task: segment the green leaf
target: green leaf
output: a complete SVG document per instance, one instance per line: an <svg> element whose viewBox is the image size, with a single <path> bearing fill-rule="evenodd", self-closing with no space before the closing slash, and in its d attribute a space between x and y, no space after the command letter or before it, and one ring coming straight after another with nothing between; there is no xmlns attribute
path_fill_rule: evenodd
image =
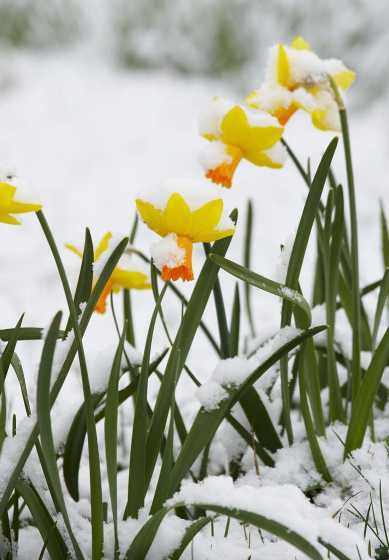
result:
<svg viewBox="0 0 389 560"><path fill-rule="evenodd" d="M362 380L359 390L355 399L355 404L352 410L351 420L347 432L345 447L345 455L358 448L362 445L372 407L385 367L387 367L389 359L389 329L387 329L381 341L374 352L371 362Z"/></svg>
<svg viewBox="0 0 389 560"><path fill-rule="evenodd" d="M133 319L131 297L131 292L127 289L123 289L123 310L124 320L127 326L126 333L126 339L131 345L135 347L135 333Z"/></svg>
<svg viewBox="0 0 389 560"><path fill-rule="evenodd" d="M308 338L324 330L327 327L321 326L304 331L296 336L278 349L254 370L240 386L230 389L230 396L219 404L218 408L213 410L207 411L202 408L197 415L194 421L174 466L172 473L170 495L176 490L182 479L205 447L211 440L220 424L229 413L231 409L241 398L254 383L274 364L283 356L299 345Z"/></svg>
<svg viewBox="0 0 389 560"><path fill-rule="evenodd" d="M230 342L229 342L231 357L237 356L239 352L240 327L241 315L241 307L240 303L239 286L236 282L235 289L232 310L230 324Z"/></svg>
<svg viewBox="0 0 389 560"><path fill-rule="evenodd" d="M88 301L92 289L93 277L93 271L94 253L93 244L90 232L88 228L86 228L84 246L80 271L74 297L74 303L78 312L81 303ZM65 331L69 332L72 327L71 318L69 317Z"/></svg>
<svg viewBox="0 0 389 560"><path fill-rule="evenodd" d="M322 556L312 544L299 534L286 526L268 517L246 510L221 506L211 501L207 503L197 502L191 504L203 509L234 518L244 523L249 524L274 535L295 547L313 560L322 560ZM160 525L167 514L172 508L165 507L159 511L146 522L135 538L132 544L127 551L125 558L128 560L138 558L145 558L151 546ZM173 507L179 507L183 505L191 505L178 503Z"/></svg>
<svg viewBox="0 0 389 560"><path fill-rule="evenodd" d="M42 338L43 329L38 327L24 327L18 329L18 340L41 340ZM15 335L15 327L10 329L0 329L0 340L4 341L8 341L12 339ZM61 339L65 337L65 331L59 331L58 336Z"/></svg>
<svg viewBox="0 0 389 560"><path fill-rule="evenodd" d="M169 556L169 560L179 560L187 547L194 539L197 534L208 524L212 521L212 517L203 517L190 524L186 529L184 535L178 548L175 549Z"/></svg>
<svg viewBox="0 0 389 560"><path fill-rule="evenodd" d="M147 522L143 524L142 529L137 534L127 551L124 558L127 560L144 559L153 542L161 523L169 510L168 508L163 508L151 517Z"/></svg>
<svg viewBox="0 0 389 560"><path fill-rule="evenodd" d="M306 321L304 327L309 328L311 321L311 315L310 306L300 293L272 280L251 271L240 265L218 255L212 254L208 257L216 264L232 275L262 290L282 298L297 306L303 311Z"/></svg>
<svg viewBox="0 0 389 560"><path fill-rule="evenodd" d="M249 199L247 204L246 221L246 226L244 240L244 265L246 269L250 269L251 263L252 234L253 228L253 218L254 212L253 201ZM255 326L253 318L251 299L250 283L246 283L244 287L245 295L245 301L246 311L250 327L251 334L252 338L256 336Z"/></svg>
<svg viewBox="0 0 389 560"><path fill-rule="evenodd" d="M27 505L44 542L51 558L66 558L70 556L70 552L67 547L56 525L45 505L33 485L22 480L17 483L17 490Z"/></svg>
<svg viewBox="0 0 389 560"><path fill-rule="evenodd" d="M18 380L26 413L29 417L31 414L31 409L29 401L28 393L23 368L20 360L17 354L14 351L11 361L12 368L14 371Z"/></svg>
<svg viewBox="0 0 389 560"><path fill-rule="evenodd" d="M298 376L299 378L300 402L301 414L302 414L306 430L307 436L315 466L319 473L326 482L331 482L332 478L323 455L321 451L309 408L308 401L306 395L306 390L305 377L311 373L308 369L306 372L306 362L304 359L304 352L306 351L305 342L301 349L302 358L300 361L301 364Z"/></svg>
<svg viewBox="0 0 389 560"><path fill-rule="evenodd" d="M118 431L117 427L119 400L118 395L118 386L120 375L122 357L126 332L126 326L125 326L116 351L112 367L108 385L105 412L105 424L104 428L105 438L105 445L107 472L107 476L110 493L111 504L114 528L115 546L114 555L115 559L119 559L119 551L118 528L117 523L118 519L117 510L117 439Z"/></svg>
<svg viewBox="0 0 389 560"><path fill-rule="evenodd" d="M158 395L154 410L147 440L147 450L146 487L149 484L160 449L169 409L172 394L175 390L176 379L180 374L184 365L197 330L218 274L218 267L207 258L194 288L172 348ZM221 255L225 254L231 241L231 237L216 242L212 248L213 252ZM178 372L176 371L175 356L179 349L181 357Z"/></svg>
<svg viewBox="0 0 389 560"><path fill-rule="evenodd" d="M250 387L241 397L239 402L260 444L272 452L276 451L282 447L282 443L265 406L254 387Z"/></svg>
<svg viewBox="0 0 389 560"><path fill-rule="evenodd" d="M37 404L38 426L40 431L41 449L45 462L45 472L49 479L51 488L55 496L55 500L59 507L78 559L84 559L72 530L68 513L66 507L57 467L56 454L52 431L50 412L50 393L51 375L55 350L62 314L60 311L54 318L49 329L43 348L38 374L37 393Z"/></svg>
<svg viewBox="0 0 389 560"><path fill-rule="evenodd" d="M382 280L380 289L378 297L377 305L374 318L373 330L372 334L373 348L375 348L377 336L386 302L387 302L389 294L389 268L386 269Z"/></svg>
<svg viewBox="0 0 389 560"><path fill-rule="evenodd" d="M220 347L221 355L222 359L230 357L231 354L229 345L230 335L228 327L227 319L223 295L220 283L219 278L216 278L213 289L213 293L216 311L218 328L219 330ZM206 256L208 257L211 251L209 243L204 243L204 248Z"/></svg>
<svg viewBox="0 0 389 560"><path fill-rule="evenodd" d="M137 518L139 509L144 506L144 500L147 489L146 480L146 467L147 457L146 450L148 419L147 402L148 376L149 372L151 348L156 320L160 312L160 307L162 300L167 288L167 283L165 283L157 302L151 319L147 335L141 370L139 377L136 398L133 425L131 444L130 461L128 481L128 491L127 502L125 510L125 519L129 516Z"/></svg>
<svg viewBox="0 0 389 560"><path fill-rule="evenodd" d="M380 213L381 235L381 242L383 262L385 268L389 268L389 232L388 225L382 201L381 200L380 207Z"/></svg>
<svg viewBox="0 0 389 560"><path fill-rule="evenodd" d="M321 160L312 182L310 185L309 191L300 220L294 241L289 261L285 284L288 288L296 290L298 289L299 278L307 247L312 228L321 203L321 196L335 151L339 140L335 137L328 146ZM281 370L281 381L284 417L283 419L288 438L290 445L293 441L293 433L290 416L290 402L288 382L288 361L286 355L281 362L280 366ZM281 313L281 328L290 324L292 316L292 304L284 298Z"/></svg>
<svg viewBox="0 0 389 560"><path fill-rule="evenodd" d="M70 494L75 501L79 501L79 493L78 480L82 451L86 436L86 421L85 404L83 404L77 412L74 418L66 440L63 458L63 473L66 486ZM93 395L93 408L97 407L103 395L99 394L97 395Z"/></svg>
<svg viewBox="0 0 389 560"><path fill-rule="evenodd" d="M329 552L330 553L340 560L352 560L338 549L338 548L331 544L325 541L319 537L318 541L319 541L321 545L325 547Z"/></svg>
<svg viewBox="0 0 389 560"><path fill-rule="evenodd" d="M20 318L15 328L13 329L13 333L9 340L9 341L1 355L1 364L3 372L4 379L6 378L9 367L11 363L12 359L20 333L21 329L21 325L24 317L24 313Z"/></svg>
<svg viewBox="0 0 389 560"><path fill-rule="evenodd" d="M170 419L168 434L163 454L162 463L159 477L152 504L150 510L151 514L155 513L163 504L167 496L169 489L170 476L174 461L173 449L174 441L174 423L175 401L175 394L173 393L171 398ZM175 359L176 371L178 371L180 360L180 351L178 350L175 355Z"/></svg>
<svg viewBox="0 0 389 560"><path fill-rule="evenodd" d="M289 262L285 285L291 288L297 290L300 274L306 250L313 225L319 205L321 196L333 156L337 147L338 139L334 138L328 146L321 160L311 185L304 207L295 238ZM291 317L292 309L287 299L283 304L282 317L282 326L289 324Z"/></svg>
<svg viewBox="0 0 389 560"><path fill-rule="evenodd" d="M274 461L271 456L250 432L245 429L243 425L234 418L231 414L227 414L226 419L229 423L242 438L246 443L250 447L254 448L255 452L262 461L266 466L274 467Z"/></svg>
<svg viewBox="0 0 389 560"><path fill-rule="evenodd" d="M336 301L338 290L339 268L341 252L344 236L344 212L343 191L340 185L336 190L330 192L334 193L335 215L333 223L329 225L330 233L329 257L326 266L326 314L328 327L327 336L327 371L329 391L329 413L330 421L344 420L344 414L341 397L340 388L335 355L335 330L336 308Z"/></svg>

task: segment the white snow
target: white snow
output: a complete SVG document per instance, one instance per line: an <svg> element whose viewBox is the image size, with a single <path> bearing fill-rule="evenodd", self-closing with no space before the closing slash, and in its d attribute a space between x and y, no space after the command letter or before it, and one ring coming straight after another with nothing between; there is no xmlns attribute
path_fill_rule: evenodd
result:
<svg viewBox="0 0 389 560"><path fill-rule="evenodd" d="M183 264L185 259L185 250L178 245L177 240L177 235L174 233L170 233L160 240L152 244L150 248L150 253L156 267L161 271L165 265L169 268L174 268Z"/></svg>
<svg viewBox="0 0 389 560"><path fill-rule="evenodd" d="M282 144L280 143L282 142L277 142L275 145L270 148L266 150L264 150L265 155L267 155L273 162L278 164L280 165L284 165L287 159L287 154L286 150Z"/></svg>
<svg viewBox="0 0 389 560"><path fill-rule="evenodd" d="M245 382L248 377L278 349L296 336L300 331L292 327L285 327L281 329L249 359L238 357L221 360L214 370L209 379L197 390L196 395L202 406L207 410L212 410L218 407L221 401L228 397L228 393L225 388L238 387Z"/></svg>
<svg viewBox="0 0 389 560"><path fill-rule="evenodd" d="M221 131L221 122L226 114L234 105L234 103L221 97L214 97L202 110L199 115L198 121L199 133L202 135L211 135L219 138Z"/></svg>
<svg viewBox="0 0 389 560"><path fill-rule="evenodd" d="M194 211L210 201L222 198L222 192L220 187L216 185L211 181L204 179L177 178L167 180L157 187L140 192L137 198L151 203L155 207L161 210L165 208L170 196L175 193L179 193L184 199L191 211Z"/></svg>
<svg viewBox="0 0 389 560"><path fill-rule="evenodd" d="M203 145L201 150L199 154L199 159L202 166L205 170L213 169L217 167L223 163L232 163L232 156L228 153L226 145L222 142L218 141L212 141L214 142L209 142Z"/></svg>
<svg viewBox="0 0 389 560"><path fill-rule="evenodd" d="M256 488L250 485L235 485L230 477L219 476L215 477L208 477L198 484L187 481L183 482L181 489L167 504L173 506L182 502L187 505L213 504L232 509L249 511L280 523L289 529L297 532L324 554L324 550L317 541L320 537L337 547L352 560L358 560L358 546L360 557L364 560L370 558L366 545L361 537L332 519L328 512L311 504L301 491L295 486L289 484Z"/></svg>

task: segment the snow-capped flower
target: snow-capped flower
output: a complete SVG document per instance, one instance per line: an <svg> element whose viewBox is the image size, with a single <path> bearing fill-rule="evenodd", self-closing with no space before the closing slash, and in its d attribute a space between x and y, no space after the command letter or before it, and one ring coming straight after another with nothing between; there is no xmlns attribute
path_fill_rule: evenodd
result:
<svg viewBox="0 0 389 560"><path fill-rule="evenodd" d="M233 174L241 160L245 159L257 166L266 166L276 168L282 167L285 159L284 148L278 142L282 136L283 128L276 119L268 113L262 112L253 112L239 105L233 104L216 96L200 117L199 122L200 134L211 143L203 153L202 161L206 176L214 182L228 188L231 187Z"/></svg>
<svg viewBox="0 0 389 560"><path fill-rule="evenodd" d="M313 125L322 130L339 130L339 124L338 107L330 84L329 75L340 90L345 91L351 86L355 78L355 73L349 69L339 59L321 59L310 49L310 45L301 37L296 37L289 46L278 44L270 49L269 57L264 82L261 87L250 94L246 100L251 107L267 111L276 117L282 125L286 124L291 116L300 108L310 113Z"/></svg>
<svg viewBox="0 0 389 560"><path fill-rule="evenodd" d="M234 225L228 217L223 215L224 204L222 199L215 191L216 187L207 182L197 182L185 180L174 180L166 183L163 189L159 190L156 196L137 198L136 205L140 216L149 228L164 239L152 245L151 252L154 263L161 270L163 280L193 280L192 257L192 244L198 242L210 242L230 236L234 233Z"/></svg>
<svg viewBox="0 0 389 560"><path fill-rule="evenodd" d="M18 214L39 211L43 206L39 204L22 202L14 199L17 189L17 187L7 182L5 182L0 179L0 222L13 225L19 225L20 221L11 214Z"/></svg>
<svg viewBox="0 0 389 560"><path fill-rule="evenodd" d="M125 268L122 266L116 266L113 271L110 278L100 296L95 308L98 313L105 313L106 309L106 300L111 292L117 293L122 289L134 289L139 290L150 289L151 286L148 275L144 272L137 269L132 263ZM98 267L95 266L95 274L97 268L102 270L105 260L102 256L107 253L112 236L112 232L106 232L98 244L94 252L94 263L98 263ZM66 248L82 258L83 254L77 247L71 244L65 244ZM119 265L122 263L119 260Z"/></svg>

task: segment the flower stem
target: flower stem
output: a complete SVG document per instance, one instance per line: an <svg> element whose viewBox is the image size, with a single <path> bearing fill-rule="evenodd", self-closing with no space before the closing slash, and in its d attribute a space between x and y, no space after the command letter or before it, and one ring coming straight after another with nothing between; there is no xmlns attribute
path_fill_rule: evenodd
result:
<svg viewBox="0 0 389 560"><path fill-rule="evenodd" d="M353 331L352 346L352 402L355 403L355 398L359 388L361 379L360 362L360 352L361 336L360 331L361 317L360 306L359 283L358 231L356 201L350 138L347 113L343 100L335 83L331 77L330 81L338 107L343 141L346 167L349 201L350 226L351 240L350 246L351 258L351 268L352 272L351 281L352 311L352 327Z"/></svg>

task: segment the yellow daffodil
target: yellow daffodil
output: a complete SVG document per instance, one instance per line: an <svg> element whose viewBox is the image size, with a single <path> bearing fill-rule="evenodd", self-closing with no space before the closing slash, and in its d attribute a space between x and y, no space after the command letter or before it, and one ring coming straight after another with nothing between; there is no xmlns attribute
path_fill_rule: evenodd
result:
<svg viewBox="0 0 389 560"><path fill-rule="evenodd" d="M7 182L0 181L0 222L8 224L19 225L20 221L11 214L19 214L31 212L36 212L40 210L42 206L39 204L27 203L16 200L15 197L17 187Z"/></svg>
<svg viewBox="0 0 389 560"><path fill-rule="evenodd" d="M250 111L239 105L235 105L221 98L215 97L200 118L199 126L201 135L211 143L203 153L202 162L205 169L205 175L215 183L230 188L235 170L243 158L255 165L277 168L282 167L285 159L284 151L279 142L283 132L283 128L276 119L267 113Z"/></svg>
<svg viewBox="0 0 389 560"><path fill-rule="evenodd" d="M184 180L174 180L166 183L165 187L156 194L136 199L136 204L140 217L150 229L163 238L152 246L151 251L154 263L161 272L163 280L176 280L180 278L187 281L193 279L192 258L192 244L199 242L210 242L230 236L234 233L234 225L228 217L223 215L224 204L222 198L215 191L216 187L207 182L195 182Z"/></svg>
<svg viewBox="0 0 389 560"><path fill-rule="evenodd" d="M148 275L141 271L135 268L123 268L121 265L114 268L111 276L102 292L95 308L98 313L105 313L106 309L106 302L107 298L111 292L117 293L122 289L131 289L142 290L151 288ZM95 273L97 268L102 269L105 263L104 254L108 257L110 253L107 253L112 236L111 232L107 232L101 239L94 252L94 263L98 263L99 266L95 267ZM83 254L77 247L71 244L66 244L66 248L82 258Z"/></svg>
<svg viewBox="0 0 389 560"><path fill-rule="evenodd" d="M247 98L247 102L251 107L267 111L276 117L282 125L286 124L291 116L300 108L310 113L314 126L322 130L339 130L339 124L338 107L331 86L329 78L330 76L340 90L345 91L351 86L355 78L355 73L348 69L339 59L321 59L310 49L310 45L301 37L296 37L289 46L279 44L270 49L270 53L264 82L261 87L250 94Z"/></svg>

